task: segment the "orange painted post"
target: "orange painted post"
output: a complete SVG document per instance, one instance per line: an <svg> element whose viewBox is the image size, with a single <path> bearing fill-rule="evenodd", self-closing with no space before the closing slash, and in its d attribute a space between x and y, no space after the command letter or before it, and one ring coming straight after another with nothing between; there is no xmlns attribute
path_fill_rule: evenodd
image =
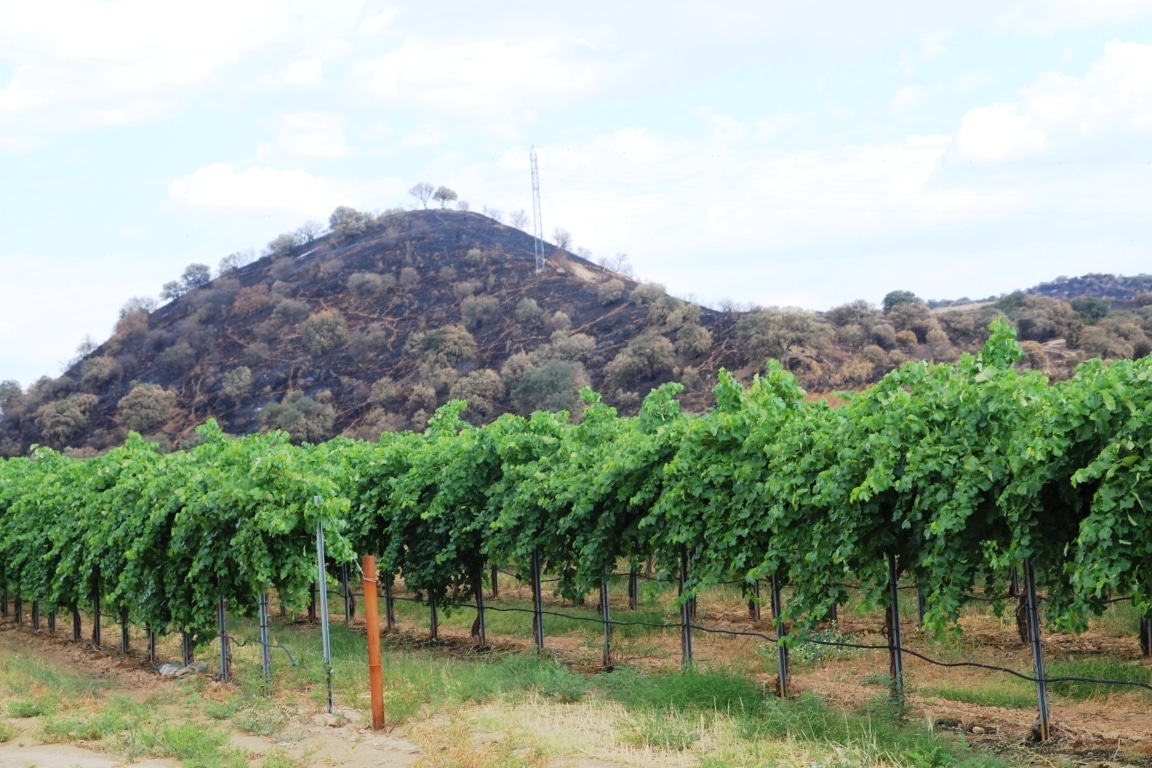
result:
<svg viewBox="0 0 1152 768"><path fill-rule="evenodd" d="M382 676L382 664L377 594L377 574L374 556L366 555L362 559L363 580L365 603L365 616L367 632L372 716L372 730L380 730L385 727Z"/></svg>

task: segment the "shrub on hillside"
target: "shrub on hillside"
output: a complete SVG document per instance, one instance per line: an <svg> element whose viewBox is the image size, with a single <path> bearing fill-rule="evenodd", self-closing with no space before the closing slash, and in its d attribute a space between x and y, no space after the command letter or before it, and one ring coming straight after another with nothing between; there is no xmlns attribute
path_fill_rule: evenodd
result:
<svg viewBox="0 0 1152 768"><path fill-rule="evenodd" d="M615 386L623 390L628 390L634 385L671 372L674 361L675 351L672 343L666 337L653 335L643 335L634 339L611 361L605 367L604 371L606 379Z"/></svg>
<svg viewBox="0 0 1152 768"><path fill-rule="evenodd" d="M461 301L461 316L467 328L476 329L490 322L497 317L499 309L499 302L496 297L485 295L479 296L469 296Z"/></svg>
<svg viewBox="0 0 1152 768"><path fill-rule="evenodd" d="M222 391L235 402L239 402L245 399L251 391L252 377L251 369L246 366L240 366L230 370L222 378Z"/></svg>
<svg viewBox="0 0 1152 768"><path fill-rule="evenodd" d="M370 272L355 272L347 279L347 287L355 296L364 297L380 296L385 294L396 285L396 278L390 273L381 274Z"/></svg>
<svg viewBox="0 0 1152 768"><path fill-rule="evenodd" d="M572 334L565 331L557 330L552 333L549 344L542 345L531 354L534 360L558 359L575 361L583 363L589 362L596 352L596 339L589 335L578 333Z"/></svg>
<svg viewBox="0 0 1152 768"><path fill-rule="evenodd" d="M280 430L288 433L293 443L307 442L312 443L320 442L331 437L336 414L331 403L320 403L297 390L287 393L280 403L272 403L266 406L259 416L259 423L264 430Z"/></svg>
<svg viewBox="0 0 1152 768"><path fill-rule="evenodd" d="M748 351L751 360L758 364L768 359L786 360L794 347L816 351L827 348L832 340L833 332L829 324L813 313L794 308L779 309L772 308L747 314L736 324L735 333Z"/></svg>
<svg viewBox="0 0 1152 768"><path fill-rule="evenodd" d="M711 333L707 329L695 324L688 324L681 327L677 335L676 349L679 354L686 359L693 359L705 353L711 348L713 341Z"/></svg>
<svg viewBox="0 0 1152 768"><path fill-rule="evenodd" d="M414 268L410 266L405 266L400 270L399 283L400 287L406 289L410 289L416 286L420 281L420 276L418 271Z"/></svg>
<svg viewBox="0 0 1152 768"><path fill-rule="evenodd" d="M142 383L134 386L118 403L117 421L127 429L141 433L153 432L167 422L176 400L176 393L155 384Z"/></svg>
<svg viewBox="0 0 1152 768"><path fill-rule="evenodd" d="M270 304L269 291L267 284L260 283L255 285L242 288L238 291L232 305L233 312L240 316L250 316L263 310Z"/></svg>
<svg viewBox="0 0 1152 768"><path fill-rule="evenodd" d="M1152 343L1141 327L1132 318L1123 316L1111 316L1103 320L1098 324L1087 328L1080 334L1079 347L1087 356L1108 359L1131 359L1146 356L1152 348Z"/></svg>
<svg viewBox="0 0 1152 768"><path fill-rule="evenodd" d="M616 302L622 297L625 288L625 284L621 279L613 278L605 282L601 283L597 286L597 300L603 306L607 306Z"/></svg>
<svg viewBox="0 0 1152 768"><path fill-rule="evenodd" d="M631 300L637 304L643 305L653 303L666 295L666 290L663 285L656 283L645 283L636 287L631 294Z"/></svg>
<svg viewBox="0 0 1152 768"><path fill-rule="evenodd" d="M80 433L87 427L91 411L95 408L99 401L96 396L89 394L73 394L63 399L48 403L38 408L35 413L34 420L40 431L41 438L45 443L59 447Z"/></svg>
<svg viewBox="0 0 1152 768"><path fill-rule="evenodd" d="M551 411L566 410L575 415L581 414L584 406L579 396L581 388L589 385L588 376L583 366L578 362L559 360L553 360L524 372L512 392L512 400L519 413L527 414L537 410L546 410Z"/></svg>
<svg viewBox="0 0 1152 768"><path fill-rule="evenodd" d="M467 400L468 410L475 417L484 418L494 414L505 394L505 388L498 373L490 369L478 369L457 380L450 388L450 398Z"/></svg>
<svg viewBox="0 0 1152 768"><path fill-rule="evenodd" d="M164 373L173 378L178 377L186 373L196 364L196 353L188 341L182 339L158 354L156 358L156 364Z"/></svg>
<svg viewBox="0 0 1152 768"><path fill-rule="evenodd" d="M531 298L525 297L518 302L515 312L517 321L523 325L528 326L535 326L541 322L543 315L543 311L537 302Z"/></svg>
<svg viewBox="0 0 1152 768"><path fill-rule="evenodd" d="M371 404L382 406L386 406L394 402L399 399L401 393L399 388L395 381L390 377L385 376L377 380L372 386L368 400Z"/></svg>
<svg viewBox="0 0 1152 768"><path fill-rule="evenodd" d="M345 322L342 314L338 310L330 309L315 313L301 324L301 335L302 343L306 351L315 356L323 355L344 345L348 338Z"/></svg>
<svg viewBox="0 0 1152 768"><path fill-rule="evenodd" d="M351 334L348 346L349 352L356 360L363 363L373 358L386 349L389 337L383 327L378 324L374 324L369 326L362 331Z"/></svg>
<svg viewBox="0 0 1152 768"><path fill-rule="evenodd" d="M105 356L87 358L81 365L81 381L83 386L94 389L98 389L119 378L122 372L120 364L113 358Z"/></svg>
<svg viewBox="0 0 1152 768"><path fill-rule="evenodd" d="M305 302L300 300L288 298L283 298L277 302L272 312L272 318L281 323L293 324L301 321L308 317L309 309L309 305Z"/></svg>
<svg viewBox="0 0 1152 768"><path fill-rule="evenodd" d="M410 335L405 345L405 351L427 363L444 366L455 367L463 363L472 361L475 357L477 348L475 340L465 327L458 325L450 325L425 332L417 332Z"/></svg>

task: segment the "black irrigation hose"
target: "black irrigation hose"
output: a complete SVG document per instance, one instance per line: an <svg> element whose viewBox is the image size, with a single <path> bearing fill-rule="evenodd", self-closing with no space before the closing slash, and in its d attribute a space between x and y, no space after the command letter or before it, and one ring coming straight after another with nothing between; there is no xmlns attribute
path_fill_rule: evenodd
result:
<svg viewBox="0 0 1152 768"><path fill-rule="evenodd" d="M953 662L943 662L911 649L902 646L900 650L935 666L949 668L970 667L1002 672L1033 683L1039 682L1035 678L1005 667L969 661ZM1071 682L1081 682L1108 685L1122 685L1140 687L1152 691L1152 685L1135 681L1125 681L1078 677L1047 677L1044 681L1048 683ZM768 642L777 642L777 637L763 633L751 631L716 628L695 624L688 624L693 629L708 633L729 635L758 637ZM891 650L888 645L875 645L821 640L804 637L797 637L797 642L826 646L870 650ZM626 622L610 620L609 624L615 626L642 626L666 629L682 627L680 623ZM578 621L593 622L599 624L604 623L602 618L577 616L542 610L541 614ZM502 608L491 606L485 606L485 610L508 612L535 613L531 609L519 608Z"/></svg>
<svg viewBox="0 0 1152 768"><path fill-rule="evenodd" d="M238 647L244 647L250 644L263 645L259 640L244 640L230 635L226 635L230 643L234 644ZM286 647L281 644L273 643L268 643L266 647L273 648L278 648L284 652L288 658L292 666L299 666L299 662L295 659L290 651Z"/></svg>
<svg viewBox="0 0 1152 768"><path fill-rule="evenodd" d="M971 667L1006 673L1023 680L1034 683L1040 682L1037 678L1000 666L968 661L954 662L941 662L902 645L900 651L911 655L933 665L948 668ZM1063 682L1082 682L1111 685L1124 685L1141 687L1152 691L1152 685L1135 681L1126 681L1076 677L1045 677L1045 683ZM870 650L891 650L889 645L873 645L820 640L809 638L797 638L801 642L826 646L841 647Z"/></svg>

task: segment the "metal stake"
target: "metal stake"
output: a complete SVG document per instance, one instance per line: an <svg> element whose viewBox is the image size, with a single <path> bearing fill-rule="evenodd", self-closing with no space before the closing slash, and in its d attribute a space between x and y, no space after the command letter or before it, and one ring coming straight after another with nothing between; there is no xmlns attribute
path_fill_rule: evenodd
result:
<svg viewBox="0 0 1152 768"><path fill-rule="evenodd" d="M48 631L54 635L56 631L56 620L57 616L54 609L49 611L47 623L48 625Z"/></svg>
<svg viewBox="0 0 1152 768"><path fill-rule="evenodd" d="M924 619L926 607L926 601L923 592L917 588L916 592L917 602L918 625L922 630L924 623Z"/></svg>
<svg viewBox="0 0 1152 768"><path fill-rule="evenodd" d="M157 641L156 633L155 633L150 624L146 626L148 649L147 651L149 663L155 663L157 659L156 645Z"/></svg>
<svg viewBox="0 0 1152 768"><path fill-rule="evenodd" d="M476 570L476 576L474 582L474 593L477 610L477 613L475 638L477 643L477 648L482 648L486 647L486 621L484 600L482 578L482 566Z"/></svg>
<svg viewBox="0 0 1152 768"><path fill-rule="evenodd" d="M181 635L182 657L183 666L187 667L193 663L194 659L192 636L188 631L182 631Z"/></svg>
<svg viewBox="0 0 1152 768"><path fill-rule="evenodd" d="M781 580L778 574L773 574L770 584L771 592L771 603L777 638L776 642L778 662L778 695L782 698L788 697L789 685L788 652L786 646L781 642L787 633L782 614Z"/></svg>
<svg viewBox="0 0 1152 768"><path fill-rule="evenodd" d="M680 607L681 615L682 651L682 667L686 669L692 665L693 661L691 626L691 610L690 601L684 598L685 588L688 575L688 552L686 547L682 548L679 575L679 594L682 598Z"/></svg>
<svg viewBox="0 0 1152 768"><path fill-rule="evenodd" d="M438 640L438 614L436 604L429 593L430 623L430 639L434 640Z"/></svg>
<svg viewBox="0 0 1152 768"><path fill-rule="evenodd" d="M493 562L490 567L490 575L492 598L495 599L499 597L499 567Z"/></svg>
<svg viewBox="0 0 1152 768"><path fill-rule="evenodd" d="M890 605L888 613L889 627L889 645L894 692L899 701L904 701L904 685L902 655L902 642L900 625L897 559L895 554L889 554L888 560L889 570L889 589Z"/></svg>
<svg viewBox="0 0 1152 768"><path fill-rule="evenodd" d="M98 583L94 590L94 616L92 638L94 646L98 648L101 646L101 617L100 594Z"/></svg>
<svg viewBox="0 0 1152 768"><path fill-rule="evenodd" d="M17 625L21 625L23 620L23 602L21 596L16 596L14 601L15 619Z"/></svg>
<svg viewBox="0 0 1152 768"><path fill-rule="evenodd" d="M634 610L637 608L639 596L639 569L634 566L630 568L628 579L628 597L630 610Z"/></svg>
<svg viewBox="0 0 1152 768"><path fill-rule="evenodd" d="M72 608L72 622L73 642L80 642L82 636L81 617L78 607L74 606Z"/></svg>
<svg viewBox="0 0 1152 768"><path fill-rule="evenodd" d="M392 591L393 581L393 576L390 572L384 579L385 611L386 632L394 632L395 626L394 600Z"/></svg>
<svg viewBox="0 0 1152 768"><path fill-rule="evenodd" d="M343 591L345 621L347 626L351 625L353 614L353 600L350 589L347 564L341 564L341 580Z"/></svg>
<svg viewBox="0 0 1152 768"><path fill-rule="evenodd" d="M269 642L269 604L267 592L262 592L259 597L259 621L262 669L264 678L266 683L270 682L271 674L271 655Z"/></svg>
<svg viewBox="0 0 1152 768"><path fill-rule="evenodd" d="M757 622L761 621L761 596L760 579L755 579L752 583L752 591L753 599L748 601L749 616L753 621Z"/></svg>
<svg viewBox="0 0 1152 768"><path fill-rule="evenodd" d="M120 615L121 639L121 654L126 656L129 649L129 628L128 613L126 608L122 608Z"/></svg>
<svg viewBox="0 0 1152 768"><path fill-rule="evenodd" d="M226 623L226 598L221 594L218 604L218 634L220 645L220 655L221 681L226 683L230 681L230 657Z"/></svg>
<svg viewBox="0 0 1152 768"><path fill-rule="evenodd" d="M534 645L537 651L543 650L544 646L543 608L542 600L541 569L539 550L534 550L531 557L531 580L534 622L533 629Z"/></svg>
<svg viewBox="0 0 1152 768"><path fill-rule="evenodd" d="M1045 667L1043 657L1040 634L1040 623L1033 565L1031 559L1026 559L1024 563L1025 588L1026 592L1028 617L1036 682L1039 715L1034 734L1038 741L1047 741L1051 736L1049 707Z"/></svg>
<svg viewBox="0 0 1152 768"><path fill-rule="evenodd" d="M327 598L325 552L322 523L317 523L316 533L318 564L318 592L320 600L319 608L321 623L323 646L323 656L325 665L327 682L327 710L330 715L333 711L332 675L331 648L329 630L329 622Z"/></svg>
<svg viewBox="0 0 1152 768"><path fill-rule="evenodd" d="M8 606L9 602L9 592L6 586L0 592L0 618L7 618L9 614L9 610Z"/></svg>
<svg viewBox="0 0 1152 768"><path fill-rule="evenodd" d="M31 621L33 630L39 631L41 622L39 600L34 599L32 603L31 614Z"/></svg>
<svg viewBox="0 0 1152 768"><path fill-rule="evenodd" d="M611 642L612 638L612 626L610 613L609 594L609 586L607 576L601 578L600 591L600 601L602 617L604 638L603 665L606 669L612 666Z"/></svg>

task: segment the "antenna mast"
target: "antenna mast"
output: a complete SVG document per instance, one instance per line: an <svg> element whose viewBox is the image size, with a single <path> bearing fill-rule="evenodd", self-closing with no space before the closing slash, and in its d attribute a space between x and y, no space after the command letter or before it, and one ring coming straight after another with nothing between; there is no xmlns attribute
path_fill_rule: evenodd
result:
<svg viewBox="0 0 1152 768"><path fill-rule="evenodd" d="M534 245L535 259L535 272L540 273L544 268L544 244L539 185L537 158L534 146L532 146L530 151L533 200L533 216L535 241Z"/></svg>

